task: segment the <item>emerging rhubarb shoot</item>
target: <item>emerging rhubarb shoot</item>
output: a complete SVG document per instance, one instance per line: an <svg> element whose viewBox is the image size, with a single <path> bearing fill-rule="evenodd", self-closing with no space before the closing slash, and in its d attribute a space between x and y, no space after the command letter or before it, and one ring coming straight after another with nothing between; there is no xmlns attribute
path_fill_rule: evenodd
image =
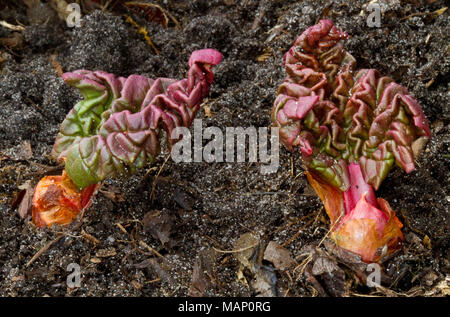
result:
<svg viewBox="0 0 450 317"><path fill-rule="evenodd" d="M274 125L280 128L280 139L291 152L297 145L300 149L309 181L323 202L331 221L331 236L340 247L356 253L366 262L375 261L399 248L403 237L400 229L402 225L384 199L376 198L375 193L394 165L401 167L408 173L414 170L414 156L411 145L419 138L427 138L431 136L427 121L419 104L404 87L397 84L389 77L383 77L374 69L355 70L356 59L344 49L341 41L349 36L340 30L329 20L324 20L302 32L285 56L283 62L288 76L278 90L272 113Z"/></svg>
<svg viewBox="0 0 450 317"><path fill-rule="evenodd" d="M81 190L74 184L65 171L61 175L51 176L47 176L41 179L35 189L33 200L32 218L34 223L39 227L50 226L54 223L62 225L70 224L78 215L83 208L88 208L92 202L91 198L95 193L99 186L98 184L91 185Z"/></svg>
<svg viewBox="0 0 450 317"><path fill-rule="evenodd" d="M189 61L188 78L180 80L165 78L152 79L137 75L132 75L127 78L120 77L101 71L80 70L62 74L63 79L66 83L79 89L84 98L73 107L62 124L51 154L60 161L65 162L65 171L62 176L50 179L45 177L37 186L34 194L33 217L35 223L40 226L50 226L54 223L65 224L75 217L86 204L81 199L87 200L86 191L106 178L134 172L138 168L143 167L147 161L152 162L155 156L159 153L163 130L166 130L169 146L176 142L172 137L172 131L178 127L189 127L200 107L201 102L209 92L213 79L212 67L222 61L222 55L214 49L205 49L192 52ZM65 208L60 208L58 212L50 212L49 208L54 208L55 202L64 201ZM62 210L67 210L67 215L61 216ZM91 196L96 191L88 190ZM46 202L47 197L53 202Z"/></svg>

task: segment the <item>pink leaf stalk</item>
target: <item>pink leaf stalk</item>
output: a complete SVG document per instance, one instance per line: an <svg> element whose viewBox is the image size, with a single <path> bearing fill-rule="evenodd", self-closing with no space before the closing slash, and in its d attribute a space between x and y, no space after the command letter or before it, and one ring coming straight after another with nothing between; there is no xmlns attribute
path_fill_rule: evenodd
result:
<svg viewBox="0 0 450 317"><path fill-rule="evenodd" d="M306 30L298 37L293 46L285 55L283 61L288 76L279 88L272 112L272 119L275 126L279 127L281 140L290 151L299 146L311 183L323 201L332 221L334 237L337 242L338 231L345 227L347 234L351 234L346 222L361 226L362 219L377 223L372 227L356 231L368 239L377 239L378 243L371 243L369 251L362 252L361 241L352 241L355 245L340 243L348 249L362 255L365 262L380 259L379 248L389 245L388 253L398 248L399 242L402 238L400 230L384 233L390 219L396 219L393 223L400 227L400 223L386 201L381 202L374 195L394 164L402 168L408 173L414 170L413 142L422 137L427 138L431 137L427 121L421 107L405 88L397 84L390 77L383 77L374 69L356 70L356 59L344 49L342 41L349 36L340 30L329 20L323 20ZM395 243L385 240L388 235ZM368 230L375 230L378 234L373 234Z"/></svg>
<svg viewBox="0 0 450 317"><path fill-rule="evenodd" d="M56 223L69 223L85 204L80 203L81 192L95 193L95 185L108 177L114 177L124 173L131 173L153 159L159 152L163 129L167 134L167 140L170 146L178 140L172 139L172 131L178 127L189 127L200 107L201 102L207 95L213 80L212 66L221 62L222 56L218 51L211 49L193 51L189 59L189 69L186 79L178 80L166 78L151 79L140 75L132 75L126 78L100 71L79 70L61 75L65 82L79 89L84 98L74 106L62 123L51 154L65 164L65 174L61 177L46 180L49 185L37 187L43 190L35 192L35 202L41 202L34 207L35 223L41 226ZM52 217L60 201L69 202L64 204L71 207L69 216L65 216L68 208L59 208L58 217ZM53 193L66 193L63 199ZM52 195L47 194L47 188L52 189ZM45 206L53 208L50 213ZM70 196L75 200L70 202Z"/></svg>

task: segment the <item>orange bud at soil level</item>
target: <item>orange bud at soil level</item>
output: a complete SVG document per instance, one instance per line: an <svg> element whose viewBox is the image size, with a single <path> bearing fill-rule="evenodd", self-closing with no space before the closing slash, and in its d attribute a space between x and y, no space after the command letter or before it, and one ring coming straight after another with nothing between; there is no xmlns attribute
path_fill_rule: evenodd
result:
<svg viewBox="0 0 450 317"><path fill-rule="evenodd" d="M396 251L400 248L403 237L401 230L403 225L398 219L386 200L378 197L377 202L381 210L372 205L367 202L364 194L350 213L344 216L340 224L331 234L337 245L345 249L360 255L362 260L366 262L377 262L384 256Z"/></svg>
<svg viewBox="0 0 450 317"><path fill-rule="evenodd" d="M378 262L385 256L397 251L401 246L401 242L403 239L401 229L403 225L390 207L387 201L381 198L376 198L370 194L373 197L366 199L370 191L362 193L354 206L345 203L345 196L336 188L330 185L311 173L307 172L306 174L310 183L324 204L325 209L331 221L330 237L335 241L338 246L359 255L364 262ZM363 185L361 176L356 183ZM365 186L357 186L361 189Z"/></svg>
<svg viewBox="0 0 450 317"><path fill-rule="evenodd" d="M98 187L98 183L79 190L77 187L67 175L64 170L61 176L46 176L40 180L35 189L33 200L32 217L34 223L40 227L51 227L53 224L66 225L70 224L78 215L82 210L90 205L91 201L90 199Z"/></svg>

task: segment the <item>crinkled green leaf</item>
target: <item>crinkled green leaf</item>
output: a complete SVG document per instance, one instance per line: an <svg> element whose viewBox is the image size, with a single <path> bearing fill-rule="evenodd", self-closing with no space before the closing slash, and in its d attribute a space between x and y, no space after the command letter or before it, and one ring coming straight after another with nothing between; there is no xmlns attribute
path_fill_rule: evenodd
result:
<svg viewBox="0 0 450 317"><path fill-rule="evenodd" d="M343 48L341 40L347 38L347 34L341 31L329 20L322 20L316 25L307 29L296 41L291 49L285 54L284 63L288 76L278 90L272 113L272 120L280 129L280 138L291 152L295 146L299 146L307 167L317 173L325 180L344 191L350 187L346 164L359 161L366 181L377 189L395 163L407 172L414 170L414 159L411 147L413 141L422 136L431 137L427 121L420 106L405 88L395 83L388 77L383 77L374 69L355 71L356 60Z"/></svg>
<svg viewBox="0 0 450 317"><path fill-rule="evenodd" d="M65 161L65 170L74 183L81 188L97 183L106 178L116 176L122 173L132 172L154 158L159 153L162 128L166 131L170 144L177 140L170 139L173 128L184 126L189 127L199 109L201 100L208 94L213 77L210 65L217 65L223 57L220 53L210 48L193 52L189 61L188 78L178 81L173 79L159 78L155 80L142 76L132 75L127 78L119 77L103 72L82 70L63 74L63 79L69 84L79 89L84 98L71 110L62 124L51 154Z"/></svg>

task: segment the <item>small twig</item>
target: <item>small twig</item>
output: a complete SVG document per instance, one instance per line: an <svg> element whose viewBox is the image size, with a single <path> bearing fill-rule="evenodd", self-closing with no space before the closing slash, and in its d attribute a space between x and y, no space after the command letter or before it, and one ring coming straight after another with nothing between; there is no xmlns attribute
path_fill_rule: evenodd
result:
<svg viewBox="0 0 450 317"><path fill-rule="evenodd" d="M300 235L301 231L305 229L315 221L315 219L310 219L306 224L299 229L297 231L288 241L284 242L281 246L285 247L295 240L299 235Z"/></svg>
<svg viewBox="0 0 450 317"><path fill-rule="evenodd" d="M293 222L288 223L274 230L273 233L279 232L291 226L296 224L305 219L310 217L310 216L314 215L314 213L310 213L298 219Z"/></svg>
<svg viewBox="0 0 450 317"><path fill-rule="evenodd" d="M12 30L15 31L23 31L25 28L21 26L17 25L13 25L7 22L2 20L1 22L0 20L0 25L7 28Z"/></svg>
<svg viewBox="0 0 450 317"><path fill-rule="evenodd" d="M150 284L155 283L161 281L161 278L158 277L158 278L148 281L145 282L145 284Z"/></svg>
<svg viewBox="0 0 450 317"><path fill-rule="evenodd" d="M152 203L153 205L154 197L154 192L157 182L158 178L164 167L166 163L170 157L170 155L168 155L163 163L156 176L155 177L154 182L153 180L151 195L150 195Z"/></svg>
<svg viewBox="0 0 450 317"><path fill-rule="evenodd" d="M150 251L157 255L159 257L164 258L164 256L163 256L157 251L144 242L145 241L140 240L139 243L139 245L145 248L146 248Z"/></svg>
<svg viewBox="0 0 450 317"><path fill-rule="evenodd" d="M208 239L214 243L215 245L220 246L222 245L218 242L218 241L211 237L207 235L203 236Z"/></svg>
<svg viewBox="0 0 450 317"><path fill-rule="evenodd" d="M212 247L216 252L223 253L237 253L242 252L255 247L260 243L258 242L254 244L241 249L233 250L221 250L214 247Z"/></svg>
<svg viewBox="0 0 450 317"><path fill-rule="evenodd" d="M28 267L34 262L45 252L54 244L58 242L61 238L65 236L64 234L59 234L56 238L48 243L37 252L26 264L26 267Z"/></svg>
<svg viewBox="0 0 450 317"><path fill-rule="evenodd" d="M140 27L130 16L126 15L124 15L126 19L125 22L129 23L130 24L137 29L139 34L143 35L144 38L146 42L149 46L151 46L155 53L155 54L159 54L160 52L151 40L147 30L145 27Z"/></svg>
<svg viewBox="0 0 450 317"><path fill-rule="evenodd" d="M330 233L335 228L336 224L338 224L342 216L342 213L337 219L334 224L333 224L325 235L321 240L317 246L316 249L320 247L323 242L328 236Z"/></svg>
<svg viewBox="0 0 450 317"><path fill-rule="evenodd" d="M290 176L292 177L294 174L294 165L293 158L291 155L290 160ZM297 176L293 179L295 180L297 177Z"/></svg>
<svg viewBox="0 0 450 317"><path fill-rule="evenodd" d="M122 258L121 262L122 266L126 261L128 257L136 252L138 248L137 247L135 243L134 244L134 249L129 252ZM127 242L132 242L130 241L124 241ZM117 241L119 241L118 239Z"/></svg>
<svg viewBox="0 0 450 317"><path fill-rule="evenodd" d="M171 20L175 23L176 27L181 31L182 31L182 28L178 20L168 11L163 9L165 14L167 14Z"/></svg>
<svg viewBox="0 0 450 317"><path fill-rule="evenodd" d="M145 174L142 179L145 180L151 172L152 172L157 170L157 167L155 166L150 168L149 168Z"/></svg>
<svg viewBox="0 0 450 317"><path fill-rule="evenodd" d="M128 235L128 233L126 229L124 228L122 224L118 223L116 223L116 224L122 232Z"/></svg>
<svg viewBox="0 0 450 317"><path fill-rule="evenodd" d="M75 239L79 239L83 237L82 235L77 235L71 234L67 232L58 231L54 231L54 233L61 234L67 237L70 237Z"/></svg>
<svg viewBox="0 0 450 317"><path fill-rule="evenodd" d="M400 19L400 21L402 21L410 18L413 17L417 16L432 15L434 14L438 16L444 13L447 9L447 7L444 7L442 8L432 12L419 12L413 13L407 16Z"/></svg>
<svg viewBox="0 0 450 317"><path fill-rule="evenodd" d="M307 265L310 263L313 258L313 254L312 253L308 253L308 256L297 266L293 269L293 273L294 273L300 268L301 268L300 272L298 276L301 276L305 270Z"/></svg>
<svg viewBox="0 0 450 317"><path fill-rule="evenodd" d="M108 0L101 8L102 11L105 12L106 12L107 9L110 4L111 4L112 0Z"/></svg>
<svg viewBox="0 0 450 317"><path fill-rule="evenodd" d="M121 243L131 243L135 244L135 241L133 240L127 240L117 239L114 241Z"/></svg>
<svg viewBox="0 0 450 317"><path fill-rule="evenodd" d="M81 231L83 237L87 240L91 242L96 245L99 244L100 244L100 240L99 240L95 237L92 235L88 233L83 229Z"/></svg>
<svg viewBox="0 0 450 317"><path fill-rule="evenodd" d="M290 271L284 271L284 272L287 276L290 282L293 283L294 283L294 282L289 272Z"/></svg>
<svg viewBox="0 0 450 317"><path fill-rule="evenodd" d="M366 294L362 294L353 292L351 293L350 294L350 295L358 297L385 297L383 296L378 295Z"/></svg>
<svg viewBox="0 0 450 317"><path fill-rule="evenodd" d="M304 174L303 170L302 172L300 172L294 177L293 181L294 181L300 176Z"/></svg>

